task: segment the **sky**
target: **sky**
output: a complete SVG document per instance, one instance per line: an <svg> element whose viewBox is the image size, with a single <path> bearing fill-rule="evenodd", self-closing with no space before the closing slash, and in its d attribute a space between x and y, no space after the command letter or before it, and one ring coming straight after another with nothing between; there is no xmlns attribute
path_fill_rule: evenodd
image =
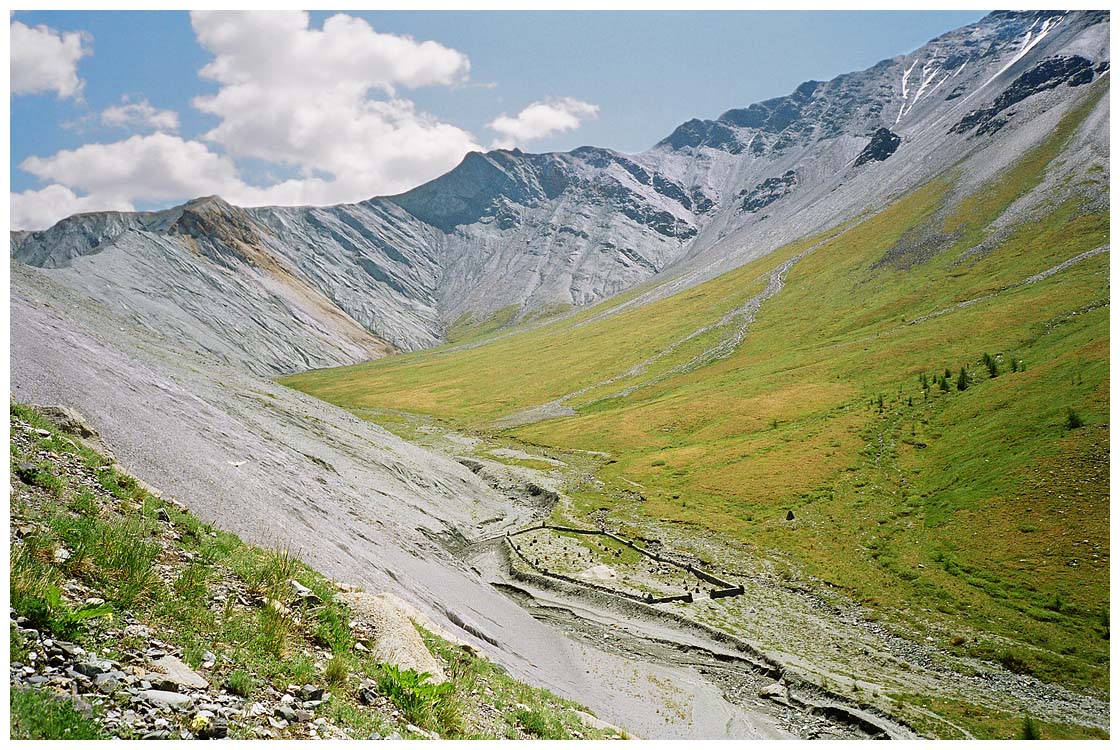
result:
<svg viewBox="0 0 1120 750"><path fill-rule="evenodd" d="M540 153L593 144L631 154L647 149L689 118L714 118L726 110L788 93L806 79L825 80L913 50L941 33L980 19L983 11L922 12L644 12L320 11L246 12L18 12L11 15L11 228L41 229L76 211L160 209L202 195L217 194L238 205L340 203L402 192L452 169L468 151L515 147Z"/></svg>

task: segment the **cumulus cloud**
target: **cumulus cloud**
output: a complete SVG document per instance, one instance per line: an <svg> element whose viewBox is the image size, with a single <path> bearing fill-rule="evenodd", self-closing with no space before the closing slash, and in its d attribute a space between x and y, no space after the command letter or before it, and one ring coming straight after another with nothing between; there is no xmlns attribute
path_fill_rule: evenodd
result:
<svg viewBox="0 0 1120 750"><path fill-rule="evenodd" d="M10 194L12 228L17 229L43 229L72 213L102 210L134 210L134 206L176 202L203 195L217 194L237 205L287 205L331 203L338 188L336 182L316 177L288 180L262 187L245 183L231 157L215 153L204 143L165 133L133 136L117 142L87 144L75 149L60 151L48 157L29 157L19 164L21 169L50 184L42 189Z"/></svg>
<svg viewBox="0 0 1120 750"><path fill-rule="evenodd" d="M451 169L469 151L480 148L471 133L422 112L397 92L403 88L456 84L465 80L470 68L466 55L437 43L375 31L366 21L340 13L325 20L322 29L312 29L308 13L295 11L260 13L249 12L193 11L192 24L199 42L215 56L200 74L219 83L217 94L195 98L194 107L219 118L219 124L202 136L235 158L249 157L297 168L307 184L301 188L293 183L276 191L316 196L319 202L353 201L408 189Z"/></svg>
<svg viewBox="0 0 1120 750"><path fill-rule="evenodd" d="M124 140L106 144L88 144L72 150L64 150L48 157L30 157L20 164L21 169L45 181L50 181L87 194L99 196L105 201L132 202L139 200L157 202L173 200L236 189L242 184L232 160L209 150L205 144L161 132L144 136L136 135Z"/></svg>
<svg viewBox="0 0 1120 750"><path fill-rule="evenodd" d="M16 95L54 92L61 98L68 98L80 94L83 84L77 73L77 64L82 57L90 53L89 44L92 38L82 32L59 32L45 25L30 27L18 21L10 23L10 59L11 93Z"/></svg>
<svg viewBox="0 0 1120 750"><path fill-rule="evenodd" d="M121 103L107 108L100 113L100 120L103 125L138 130L149 130L173 132L179 129L179 116L175 111L158 109L145 98L133 99L126 96L121 98Z"/></svg>
<svg viewBox="0 0 1120 750"><path fill-rule="evenodd" d="M12 193L10 197L10 221L13 229L46 229L61 219L77 213L108 210L131 211L134 207L130 202L98 195L80 196L62 185L54 184L40 190L29 190L19 193Z"/></svg>
<svg viewBox="0 0 1120 750"><path fill-rule="evenodd" d="M19 229L41 229L74 212L101 210L133 210L134 204L178 201L202 195L217 194L243 199L253 195L253 189L243 183L232 160L213 152L204 144L164 133L156 133L105 144L87 144L75 149L60 151L49 157L31 157L22 161L19 168L50 184L46 188L11 194L12 227Z"/></svg>
<svg viewBox="0 0 1120 750"><path fill-rule="evenodd" d="M599 106L572 98L564 98L534 102L526 107L514 118L503 114L492 121L486 126L500 134L491 145L495 148L510 148L560 132L576 129L586 120L597 117Z"/></svg>

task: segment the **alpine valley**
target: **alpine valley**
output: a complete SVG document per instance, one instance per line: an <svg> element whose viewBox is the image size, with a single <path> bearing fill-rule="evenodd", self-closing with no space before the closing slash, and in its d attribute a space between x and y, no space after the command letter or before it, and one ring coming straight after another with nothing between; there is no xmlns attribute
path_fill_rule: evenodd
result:
<svg viewBox="0 0 1120 750"><path fill-rule="evenodd" d="M79 411L126 470L207 522L258 545L287 548L330 579L397 596L516 678L581 703L600 718L640 738L1021 738L1108 738L1109 722L1109 12L998 12L866 70L802 84L788 95L684 123L639 155L586 146L566 153L471 152L449 173L402 194L325 207L235 207L216 195L157 212L80 214L11 238L11 371L13 400Z"/></svg>

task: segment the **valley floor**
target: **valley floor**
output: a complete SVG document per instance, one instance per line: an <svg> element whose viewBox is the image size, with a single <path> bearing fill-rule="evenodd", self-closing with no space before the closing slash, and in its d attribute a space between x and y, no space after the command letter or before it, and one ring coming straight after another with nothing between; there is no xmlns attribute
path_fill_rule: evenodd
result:
<svg viewBox="0 0 1120 750"><path fill-rule="evenodd" d="M539 531L527 536L448 540L448 545L538 619L626 657L700 665L700 673L732 701L772 710L775 699L819 707L817 711L777 711L775 721L787 732L805 738L863 737L857 716L897 737L919 735L955 739L1016 738L1027 715L1047 738L1107 738L1111 721L1107 695L1071 690L1012 670L954 645L961 632L926 609L915 617L887 620L826 581L801 573L791 557L760 556L759 550L718 535L702 534L692 526L649 519L638 499L590 516L563 490L586 483L609 456L520 443L504 435L460 431L427 416L366 409L360 415L391 427L400 435L458 459L506 495L532 497L532 487L552 523L580 525L589 522L622 532L664 556L714 572L745 588L742 597L708 599L709 584L700 585L693 602L647 606L601 592L602 587L640 591L686 585L684 579L666 585L664 576L651 579L649 561L615 544L592 542L585 538L551 547ZM851 713L847 721L813 722L826 704ZM540 576L540 567L584 580L586 588ZM509 550L514 540L534 561L531 567ZM783 692L766 698L774 675L782 676ZM579 564L571 563L573 544Z"/></svg>

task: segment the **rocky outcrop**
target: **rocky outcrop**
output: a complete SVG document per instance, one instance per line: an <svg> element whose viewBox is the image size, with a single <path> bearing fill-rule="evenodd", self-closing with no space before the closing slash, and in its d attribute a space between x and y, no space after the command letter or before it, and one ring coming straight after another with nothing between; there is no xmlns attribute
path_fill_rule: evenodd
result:
<svg viewBox="0 0 1120 750"><path fill-rule="evenodd" d="M771 177L754 187L750 192L745 194L740 207L743 212L756 212L780 199L791 192L797 183L796 171L791 169L779 177Z"/></svg>
<svg viewBox="0 0 1120 750"><path fill-rule="evenodd" d="M1007 119L998 116L1016 104L1035 94L1055 88L1064 84L1073 87L1093 82L1095 75L1093 64L1088 60L1078 55L1054 57L1043 61L1021 75L997 97L990 106L971 111L950 130L955 133L965 133L977 127L977 135L993 133L1007 123Z"/></svg>
<svg viewBox="0 0 1120 750"><path fill-rule="evenodd" d="M872 161L884 161L895 153L901 143L901 137L886 128L880 128L875 132L867 146L860 153L853 165L857 167Z"/></svg>

